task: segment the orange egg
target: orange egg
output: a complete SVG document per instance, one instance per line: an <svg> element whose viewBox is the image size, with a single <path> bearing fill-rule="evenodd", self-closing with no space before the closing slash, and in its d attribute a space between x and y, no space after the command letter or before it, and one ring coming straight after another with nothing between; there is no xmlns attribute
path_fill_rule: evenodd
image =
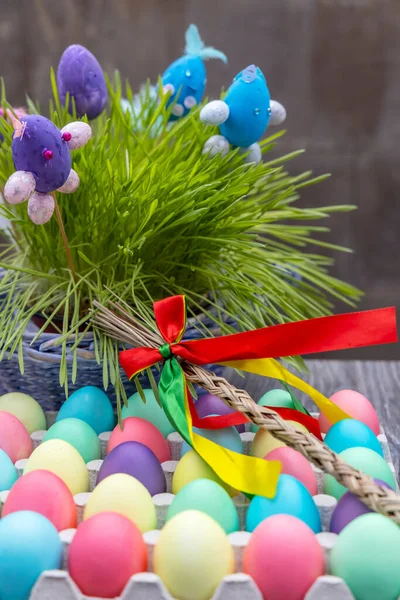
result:
<svg viewBox="0 0 400 600"><path fill-rule="evenodd" d="M120 444L129 441L135 441L145 445L156 455L160 463L171 460L170 451L167 442L161 432L151 423L143 419L136 417L128 417L122 421L122 430L119 424L114 429L111 435L108 445L108 453Z"/></svg>
<svg viewBox="0 0 400 600"><path fill-rule="evenodd" d="M147 567L147 550L139 529L125 516L111 512L104 512L95 515L80 524L70 546L68 561L70 575L84 595L105 598L113 598L120 596L130 577L136 573L146 571Z"/></svg>

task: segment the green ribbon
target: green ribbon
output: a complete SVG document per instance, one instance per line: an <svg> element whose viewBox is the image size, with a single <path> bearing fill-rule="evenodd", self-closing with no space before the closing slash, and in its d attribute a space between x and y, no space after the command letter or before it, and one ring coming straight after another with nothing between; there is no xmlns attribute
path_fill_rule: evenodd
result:
<svg viewBox="0 0 400 600"><path fill-rule="evenodd" d="M185 405L186 381L183 371L176 357L171 354L169 344L165 344L160 347L160 352L165 360L162 370L159 385L159 393L162 406L169 420L177 432L184 438L186 442L192 446Z"/></svg>

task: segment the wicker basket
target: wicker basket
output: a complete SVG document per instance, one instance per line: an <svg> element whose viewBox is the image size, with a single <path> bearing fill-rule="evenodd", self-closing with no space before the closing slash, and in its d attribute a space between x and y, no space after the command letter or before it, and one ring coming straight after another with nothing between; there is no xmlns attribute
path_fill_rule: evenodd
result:
<svg viewBox="0 0 400 600"><path fill-rule="evenodd" d="M24 375L20 374L18 356L15 352L9 360L4 359L0 364L0 395L13 391L21 391L34 397L41 405L44 410L58 410L65 399L64 388L59 385L59 370L61 358L61 347L56 345L58 334L44 333L32 344L32 341L37 332L36 325L30 324L25 332L23 343L24 367ZM92 385L103 388L103 367L95 359L93 348L93 335L88 332L78 349L78 371L75 383L69 383L69 394L86 385ZM220 331L209 317L202 314L195 320L189 320L184 339L194 339L200 337L199 324L211 330L214 335L220 335ZM129 382L121 369L121 373L128 397L137 390L134 383ZM114 389L109 385L107 393L115 406L116 401ZM217 365L207 367L216 374L222 374L223 368ZM145 374L139 378L143 387L151 387ZM67 357L67 365L72 369L72 355ZM153 372L157 381L160 372L154 368ZM234 325L234 321L227 321L227 324ZM205 393L200 387L198 393ZM75 342L71 339L70 346Z"/></svg>

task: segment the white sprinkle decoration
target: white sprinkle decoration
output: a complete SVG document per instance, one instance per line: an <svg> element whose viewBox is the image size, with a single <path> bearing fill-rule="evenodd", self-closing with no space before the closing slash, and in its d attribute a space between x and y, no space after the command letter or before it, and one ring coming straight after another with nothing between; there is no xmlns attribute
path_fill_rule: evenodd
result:
<svg viewBox="0 0 400 600"><path fill-rule="evenodd" d="M172 95L176 94L175 93L175 87L170 83L169 83L163 86L163 93L165 94L169 93Z"/></svg>
<svg viewBox="0 0 400 600"><path fill-rule="evenodd" d="M82 147L88 142L92 135L92 131L90 127L87 123L81 121L73 122L61 129L61 134L68 133L72 136L70 140L66 142L71 150L77 149Z"/></svg>
<svg viewBox="0 0 400 600"><path fill-rule="evenodd" d="M219 100L215 100L210 102L204 106L200 112L200 120L207 125L219 125L225 122L229 117L229 106L224 102Z"/></svg>
<svg viewBox="0 0 400 600"><path fill-rule="evenodd" d="M24 202L31 196L35 189L36 183L35 177L32 173L24 171L15 171L9 178L5 185L4 192L4 196L7 202L14 205Z"/></svg>
<svg viewBox="0 0 400 600"><path fill-rule="evenodd" d="M78 175L75 170L71 169L70 173L67 180L66 181L58 190L60 192L67 194L73 193L79 186L80 180Z"/></svg>
<svg viewBox="0 0 400 600"><path fill-rule="evenodd" d="M220 135L214 135L208 139L204 145L202 153L207 154L211 157L213 157L220 153L224 157L229 151L230 145L228 141L224 136Z"/></svg>
<svg viewBox="0 0 400 600"><path fill-rule="evenodd" d="M281 124L285 121L286 117L286 110L284 106L280 103L274 100L270 100L270 107L271 111L269 124L273 126L277 126Z"/></svg>
<svg viewBox="0 0 400 600"><path fill-rule="evenodd" d="M187 96L184 100L183 105L188 109L190 109L197 105L196 99L192 96Z"/></svg>
<svg viewBox="0 0 400 600"><path fill-rule="evenodd" d="M172 110L172 114L175 116L179 117L183 115L184 111L184 106L180 104L176 104L173 108Z"/></svg>
<svg viewBox="0 0 400 600"><path fill-rule="evenodd" d="M49 194L44 194L39 192L35 192L30 198L28 204L28 216L35 224L40 225L44 224L50 220L53 214L55 208L55 204L53 196Z"/></svg>

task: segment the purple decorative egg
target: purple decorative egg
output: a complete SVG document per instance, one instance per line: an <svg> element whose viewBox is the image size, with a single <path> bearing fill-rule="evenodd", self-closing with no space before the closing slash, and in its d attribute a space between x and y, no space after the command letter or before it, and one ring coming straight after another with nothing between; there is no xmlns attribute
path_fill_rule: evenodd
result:
<svg viewBox="0 0 400 600"><path fill-rule="evenodd" d="M221 399L216 396L209 394L203 394L195 403L197 413L200 418L203 418L210 415L226 415L236 412L227 406ZM238 425L236 427L239 433L243 433L245 430L245 425Z"/></svg>
<svg viewBox="0 0 400 600"><path fill-rule="evenodd" d="M364 514L374 512L370 509L356 496L350 492L346 492L339 500L333 512L330 524L330 530L332 533L339 534L350 522ZM389 485L383 481L375 479L375 483L387 488L391 489Z"/></svg>
<svg viewBox="0 0 400 600"><path fill-rule="evenodd" d="M29 115L21 118L14 132L12 143L12 155L16 171L32 172L36 179L36 191L44 193L56 190L64 184L68 178L71 168L71 158L69 146L62 138L61 131L48 119L39 115Z"/></svg>
<svg viewBox="0 0 400 600"><path fill-rule="evenodd" d="M98 484L104 479L110 475L117 473L124 473L133 476L144 485L152 496L166 491L166 482L164 472L159 461L153 452L146 446L138 442L129 441L118 445L107 455L99 471L96 484Z"/></svg>
<svg viewBox="0 0 400 600"><path fill-rule="evenodd" d="M80 117L87 115L88 119L94 119L102 113L108 101L108 92L102 68L95 56L88 50L84 47L80 45L70 45L64 52L59 63L57 73L57 84L60 97L62 102L65 103L67 92L75 101L77 115ZM68 109L72 112L71 104Z"/></svg>

